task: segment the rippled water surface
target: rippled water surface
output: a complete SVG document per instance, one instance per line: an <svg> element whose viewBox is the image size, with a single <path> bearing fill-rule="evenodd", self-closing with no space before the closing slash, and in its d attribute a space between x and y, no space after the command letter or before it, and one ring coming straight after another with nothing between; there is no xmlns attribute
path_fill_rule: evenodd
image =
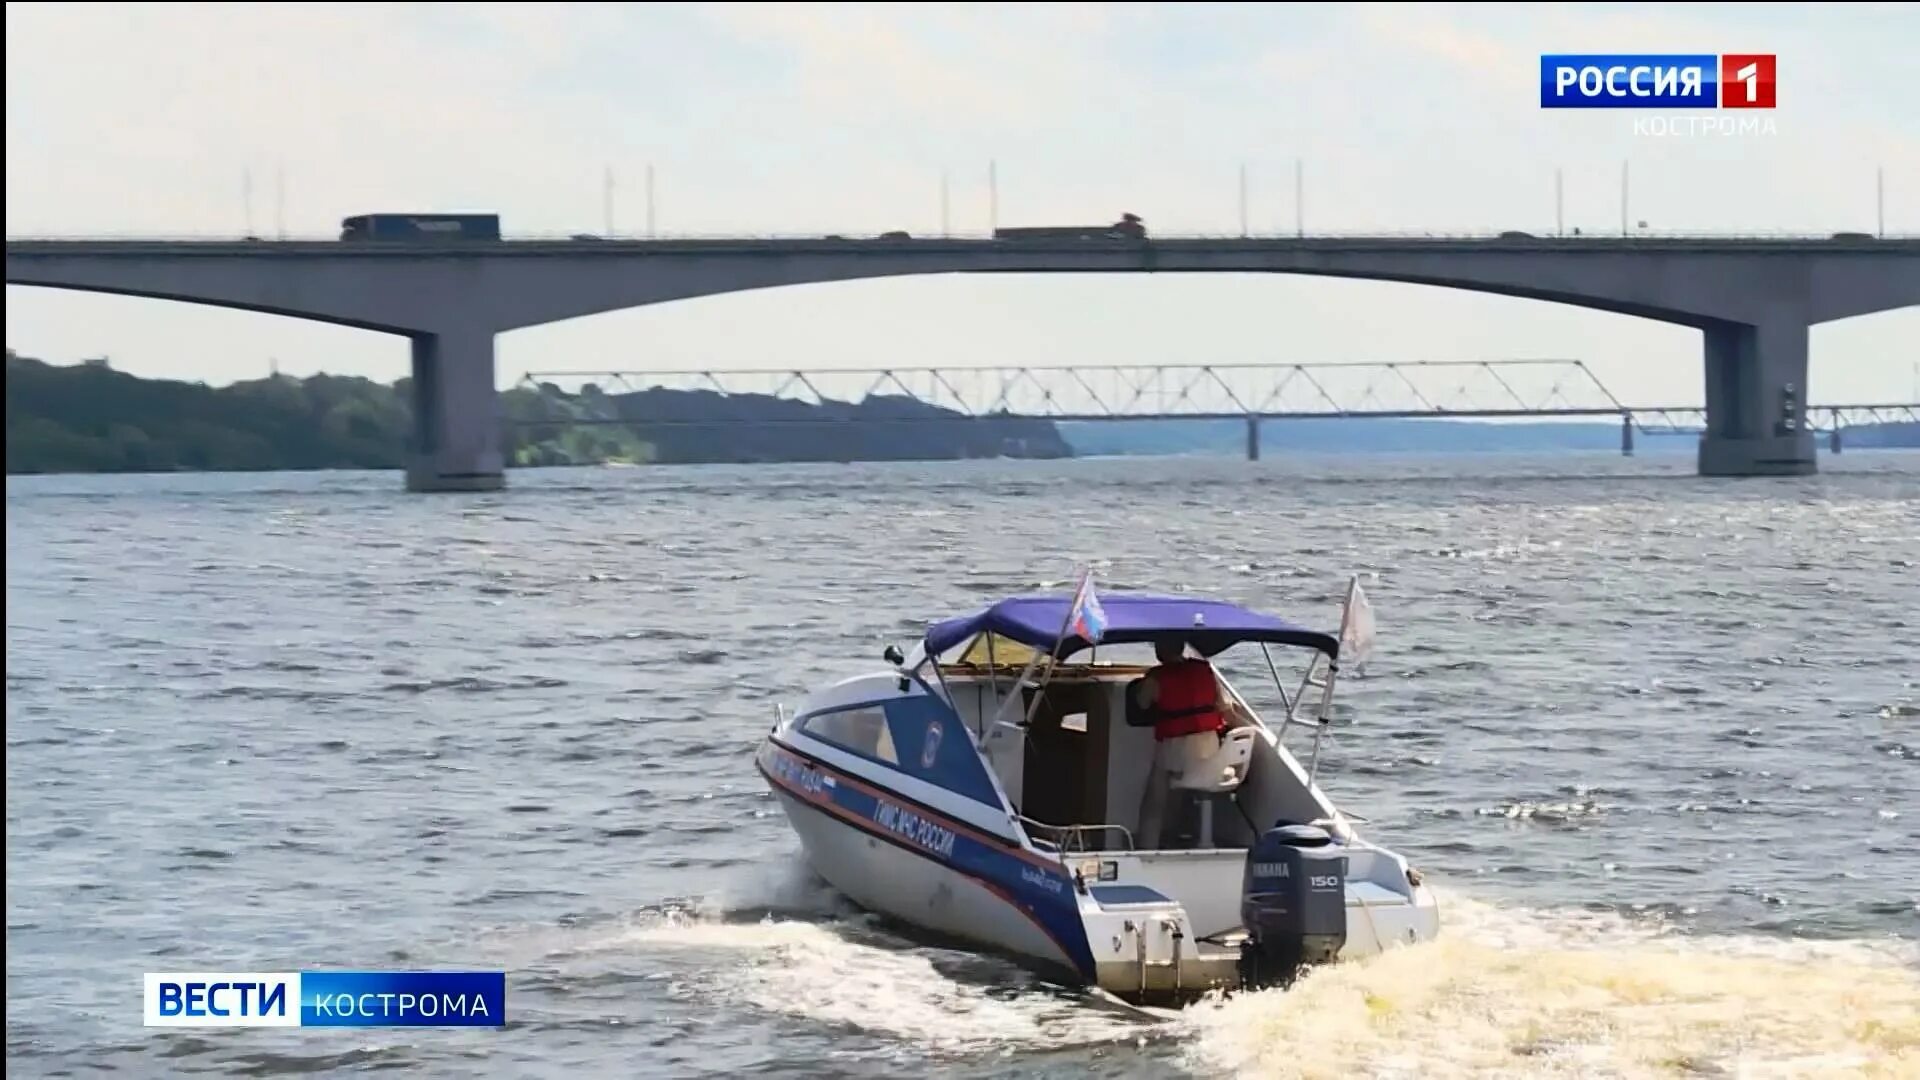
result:
<svg viewBox="0 0 1920 1080"><path fill-rule="evenodd" d="M425 1075L1205 1075L1920 1075L1920 454L1886 452L1825 459L1820 477L1730 482L1693 478L1688 458L1176 460L518 472L504 494L406 497L393 474L10 478L7 487L7 1071L266 1074L400 1066ZM932 619L1066 579L1086 559L1108 589L1203 590L1329 627L1348 573L1364 574L1382 634L1368 671L1348 681L1322 773L1334 796L1440 883L1443 940L1143 1027L990 959L915 941L848 907L804 870L792 835L750 764L777 701L870 666ZM505 968L512 1025L503 1031L149 1031L140 1025L142 971L359 967Z"/></svg>

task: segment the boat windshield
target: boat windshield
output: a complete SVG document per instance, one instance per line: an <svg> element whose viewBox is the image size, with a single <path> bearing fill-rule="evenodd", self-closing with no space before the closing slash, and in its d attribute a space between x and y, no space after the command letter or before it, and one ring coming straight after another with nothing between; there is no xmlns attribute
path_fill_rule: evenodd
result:
<svg viewBox="0 0 1920 1080"><path fill-rule="evenodd" d="M961 647L939 657L942 666L977 669L1000 668L1023 668L1038 659L1040 669L1056 666L1076 666L1142 668L1155 667L1158 663L1153 644L1141 642L1099 645L1055 661L1040 650L991 631L979 633Z"/></svg>

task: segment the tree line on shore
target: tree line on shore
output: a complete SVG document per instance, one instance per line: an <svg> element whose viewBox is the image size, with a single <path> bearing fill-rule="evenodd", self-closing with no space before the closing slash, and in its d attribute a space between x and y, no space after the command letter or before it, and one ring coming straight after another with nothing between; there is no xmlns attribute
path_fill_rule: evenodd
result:
<svg viewBox="0 0 1920 1080"><path fill-rule="evenodd" d="M278 375L216 387L174 380L145 379L113 369L105 359L58 366L7 350L7 472L16 473L402 469L413 434L410 378L384 384L367 378L319 374L305 378ZM998 418L972 420L915 402L876 400L854 404L814 404L770 397L725 399L699 392L657 390L610 396L591 386L574 395L547 386L502 392L509 462L516 466L722 462L900 460L1006 456L1070 457L1071 451L1051 423ZM888 420L884 423L791 423L860 419ZM894 423L945 419L951 423Z"/></svg>

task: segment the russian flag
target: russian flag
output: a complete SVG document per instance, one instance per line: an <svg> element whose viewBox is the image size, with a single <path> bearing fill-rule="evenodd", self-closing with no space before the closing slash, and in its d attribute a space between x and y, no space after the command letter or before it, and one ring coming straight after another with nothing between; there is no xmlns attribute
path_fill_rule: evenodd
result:
<svg viewBox="0 0 1920 1080"><path fill-rule="evenodd" d="M1068 619L1069 629L1090 644L1096 644L1101 640L1108 625L1107 616L1096 595L1091 570L1083 574L1074 596Z"/></svg>

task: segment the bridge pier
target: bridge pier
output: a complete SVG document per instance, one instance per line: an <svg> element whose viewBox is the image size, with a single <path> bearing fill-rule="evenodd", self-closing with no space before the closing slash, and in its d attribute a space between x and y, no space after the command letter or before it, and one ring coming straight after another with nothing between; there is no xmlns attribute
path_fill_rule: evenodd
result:
<svg viewBox="0 0 1920 1080"><path fill-rule="evenodd" d="M1762 476L1809 475L1817 472L1815 439L1806 422L1808 327L1806 320L1789 315L1760 325L1716 321L1705 327L1706 431L1699 444L1698 471L1701 476Z"/></svg>
<svg viewBox="0 0 1920 1080"><path fill-rule="evenodd" d="M414 430L407 461L406 490L413 492L494 491L505 487L502 404L495 388L492 330L484 327L460 327L439 332L412 334L412 395Z"/></svg>
<svg viewBox="0 0 1920 1080"><path fill-rule="evenodd" d="M1633 418L1630 412L1622 416L1621 448L1623 456L1633 456L1634 450Z"/></svg>
<svg viewBox="0 0 1920 1080"><path fill-rule="evenodd" d="M1260 418L1256 415L1247 417L1246 453L1248 461L1260 461Z"/></svg>

